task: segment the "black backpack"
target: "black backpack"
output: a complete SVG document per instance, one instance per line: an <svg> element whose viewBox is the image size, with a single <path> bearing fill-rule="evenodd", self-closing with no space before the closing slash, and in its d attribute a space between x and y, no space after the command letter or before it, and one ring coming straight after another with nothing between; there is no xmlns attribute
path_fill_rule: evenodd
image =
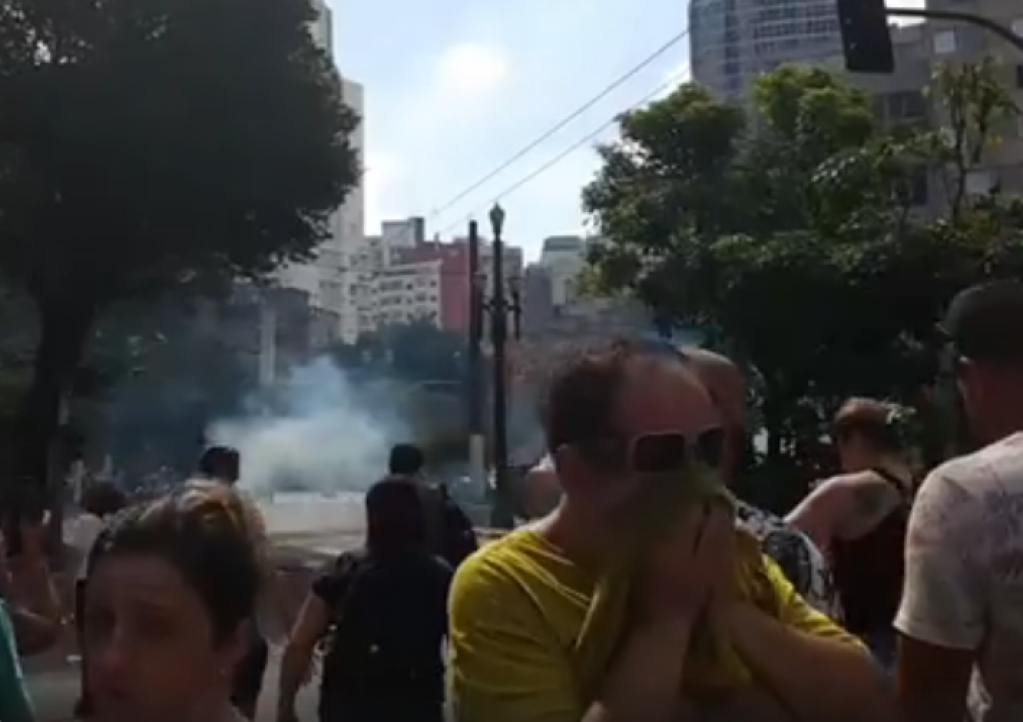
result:
<svg viewBox="0 0 1023 722"><path fill-rule="evenodd" d="M455 500L451 498L446 487L442 485L437 488L437 496L439 523L439 535L437 553L454 568L458 567L461 563L478 549L478 542L473 524L466 514Z"/></svg>
<svg viewBox="0 0 1023 722"><path fill-rule="evenodd" d="M321 698L335 697L353 705L378 704L389 695L409 695L417 697L443 695L443 668L440 656L440 641L430 620L426 620L402 593L403 586L416 583L416 575L432 561L423 559L421 568L414 561L403 567L394 567L367 554L341 556L337 571L348 578L333 616L323 663Z"/></svg>

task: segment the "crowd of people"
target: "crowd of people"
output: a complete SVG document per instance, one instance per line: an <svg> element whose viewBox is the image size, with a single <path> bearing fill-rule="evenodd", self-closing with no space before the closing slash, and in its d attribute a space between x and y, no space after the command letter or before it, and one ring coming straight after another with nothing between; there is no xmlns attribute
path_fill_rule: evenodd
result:
<svg viewBox="0 0 1023 722"><path fill-rule="evenodd" d="M274 713L278 722L298 721L297 694L318 676L320 722L707 722L733 720L1000 722L1023 718L1023 595L1023 368L1023 283L999 282L967 290L955 298L943 325L973 448L922 474L897 427L898 409L880 400L853 398L840 407L831 430L842 472L821 481L783 518L755 508L730 492L745 443L744 382L737 365L711 352L648 341L614 341L573 354L554 369L541 411L548 454L528 476L530 522L481 546L467 517L443 490L425 480L423 452L405 443L393 448L388 473L366 494L366 543L335 558L317 575L293 619L281 601L263 520L235 485L244 472L237 452L217 446L204 454L194 479L154 499L132 503L110 487L94 483L83 498L87 510L69 533L75 584L73 613L82 659L82 695L76 715L101 722L255 719L271 652L267 628L287 624ZM18 526L18 554L0 556L0 721L32 722L33 714L18 658L48 646L60 635L63 616L43 545L45 520L24 520Z"/></svg>

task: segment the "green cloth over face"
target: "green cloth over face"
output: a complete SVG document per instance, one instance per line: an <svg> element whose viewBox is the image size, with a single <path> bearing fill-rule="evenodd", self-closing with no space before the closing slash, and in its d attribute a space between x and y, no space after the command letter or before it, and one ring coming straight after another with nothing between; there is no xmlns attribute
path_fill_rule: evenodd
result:
<svg viewBox="0 0 1023 722"><path fill-rule="evenodd" d="M600 575L575 648L576 672L586 696L596 695L612 664L619 647L629 630L631 601L634 577L651 545L672 527L682 515L697 505L705 506L716 505L734 517L736 501L716 473L704 467L694 467L684 472L647 477L627 510L625 527L634 530L617 554L610 558ZM751 674L736 652L709 624L698 624L691 642L682 685L687 694L722 691L748 683ZM753 538L738 531L737 549L741 560L759 561L759 546ZM739 595L754 593L755 574L742 574L750 569L751 564L741 563L736 566ZM743 576L749 576L752 583L746 583Z"/></svg>

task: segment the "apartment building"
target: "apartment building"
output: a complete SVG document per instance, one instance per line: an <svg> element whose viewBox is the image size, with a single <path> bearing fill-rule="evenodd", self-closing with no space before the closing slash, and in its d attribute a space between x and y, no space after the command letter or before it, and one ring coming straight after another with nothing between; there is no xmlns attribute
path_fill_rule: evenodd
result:
<svg viewBox="0 0 1023 722"><path fill-rule="evenodd" d="M746 103L750 100L752 86L760 75L785 63L800 62L818 62L834 56L841 51L841 38L835 0L691 0L689 5L690 65L694 81L711 90L720 99Z"/></svg>
<svg viewBox="0 0 1023 722"><path fill-rule="evenodd" d="M872 94L877 118L888 127L910 125L935 128L948 127L943 107L934 94L928 92L935 70L942 64L973 62L990 56L998 62L1000 75L1018 108L1023 108L1023 55L1003 39L981 28L957 23L928 21L909 25L892 25L892 36L896 60L895 72L889 75L850 74L851 82ZM996 186L1009 193L1023 193L1023 117L1015 114L994 131L1000 142L991 148L981 164L970 173L969 186L971 193L984 194ZM978 13L999 21L1023 37L1023 3L1018 0L930 0L929 7ZM942 213L947 203L939 181L940 171L926 177L922 175L913 190L914 198L926 212ZM830 67L843 68L843 60L838 55L829 62Z"/></svg>

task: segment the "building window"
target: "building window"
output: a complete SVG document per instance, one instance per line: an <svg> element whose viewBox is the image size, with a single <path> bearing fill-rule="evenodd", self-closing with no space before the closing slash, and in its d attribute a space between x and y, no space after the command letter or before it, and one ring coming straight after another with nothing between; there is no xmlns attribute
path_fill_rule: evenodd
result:
<svg viewBox="0 0 1023 722"><path fill-rule="evenodd" d="M1017 89L1023 89L1023 64L1017 64L1015 68L1015 73L1016 85Z"/></svg>
<svg viewBox="0 0 1023 722"><path fill-rule="evenodd" d="M1012 21L1011 28L1013 33L1018 36L1023 37L1023 16Z"/></svg>
<svg viewBox="0 0 1023 722"><path fill-rule="evenodd" d="M955 29L949 29L936 32L933 38L933 45L934 53L938 55L947 55L955 53L957 49L957 39Z"/></svg>

